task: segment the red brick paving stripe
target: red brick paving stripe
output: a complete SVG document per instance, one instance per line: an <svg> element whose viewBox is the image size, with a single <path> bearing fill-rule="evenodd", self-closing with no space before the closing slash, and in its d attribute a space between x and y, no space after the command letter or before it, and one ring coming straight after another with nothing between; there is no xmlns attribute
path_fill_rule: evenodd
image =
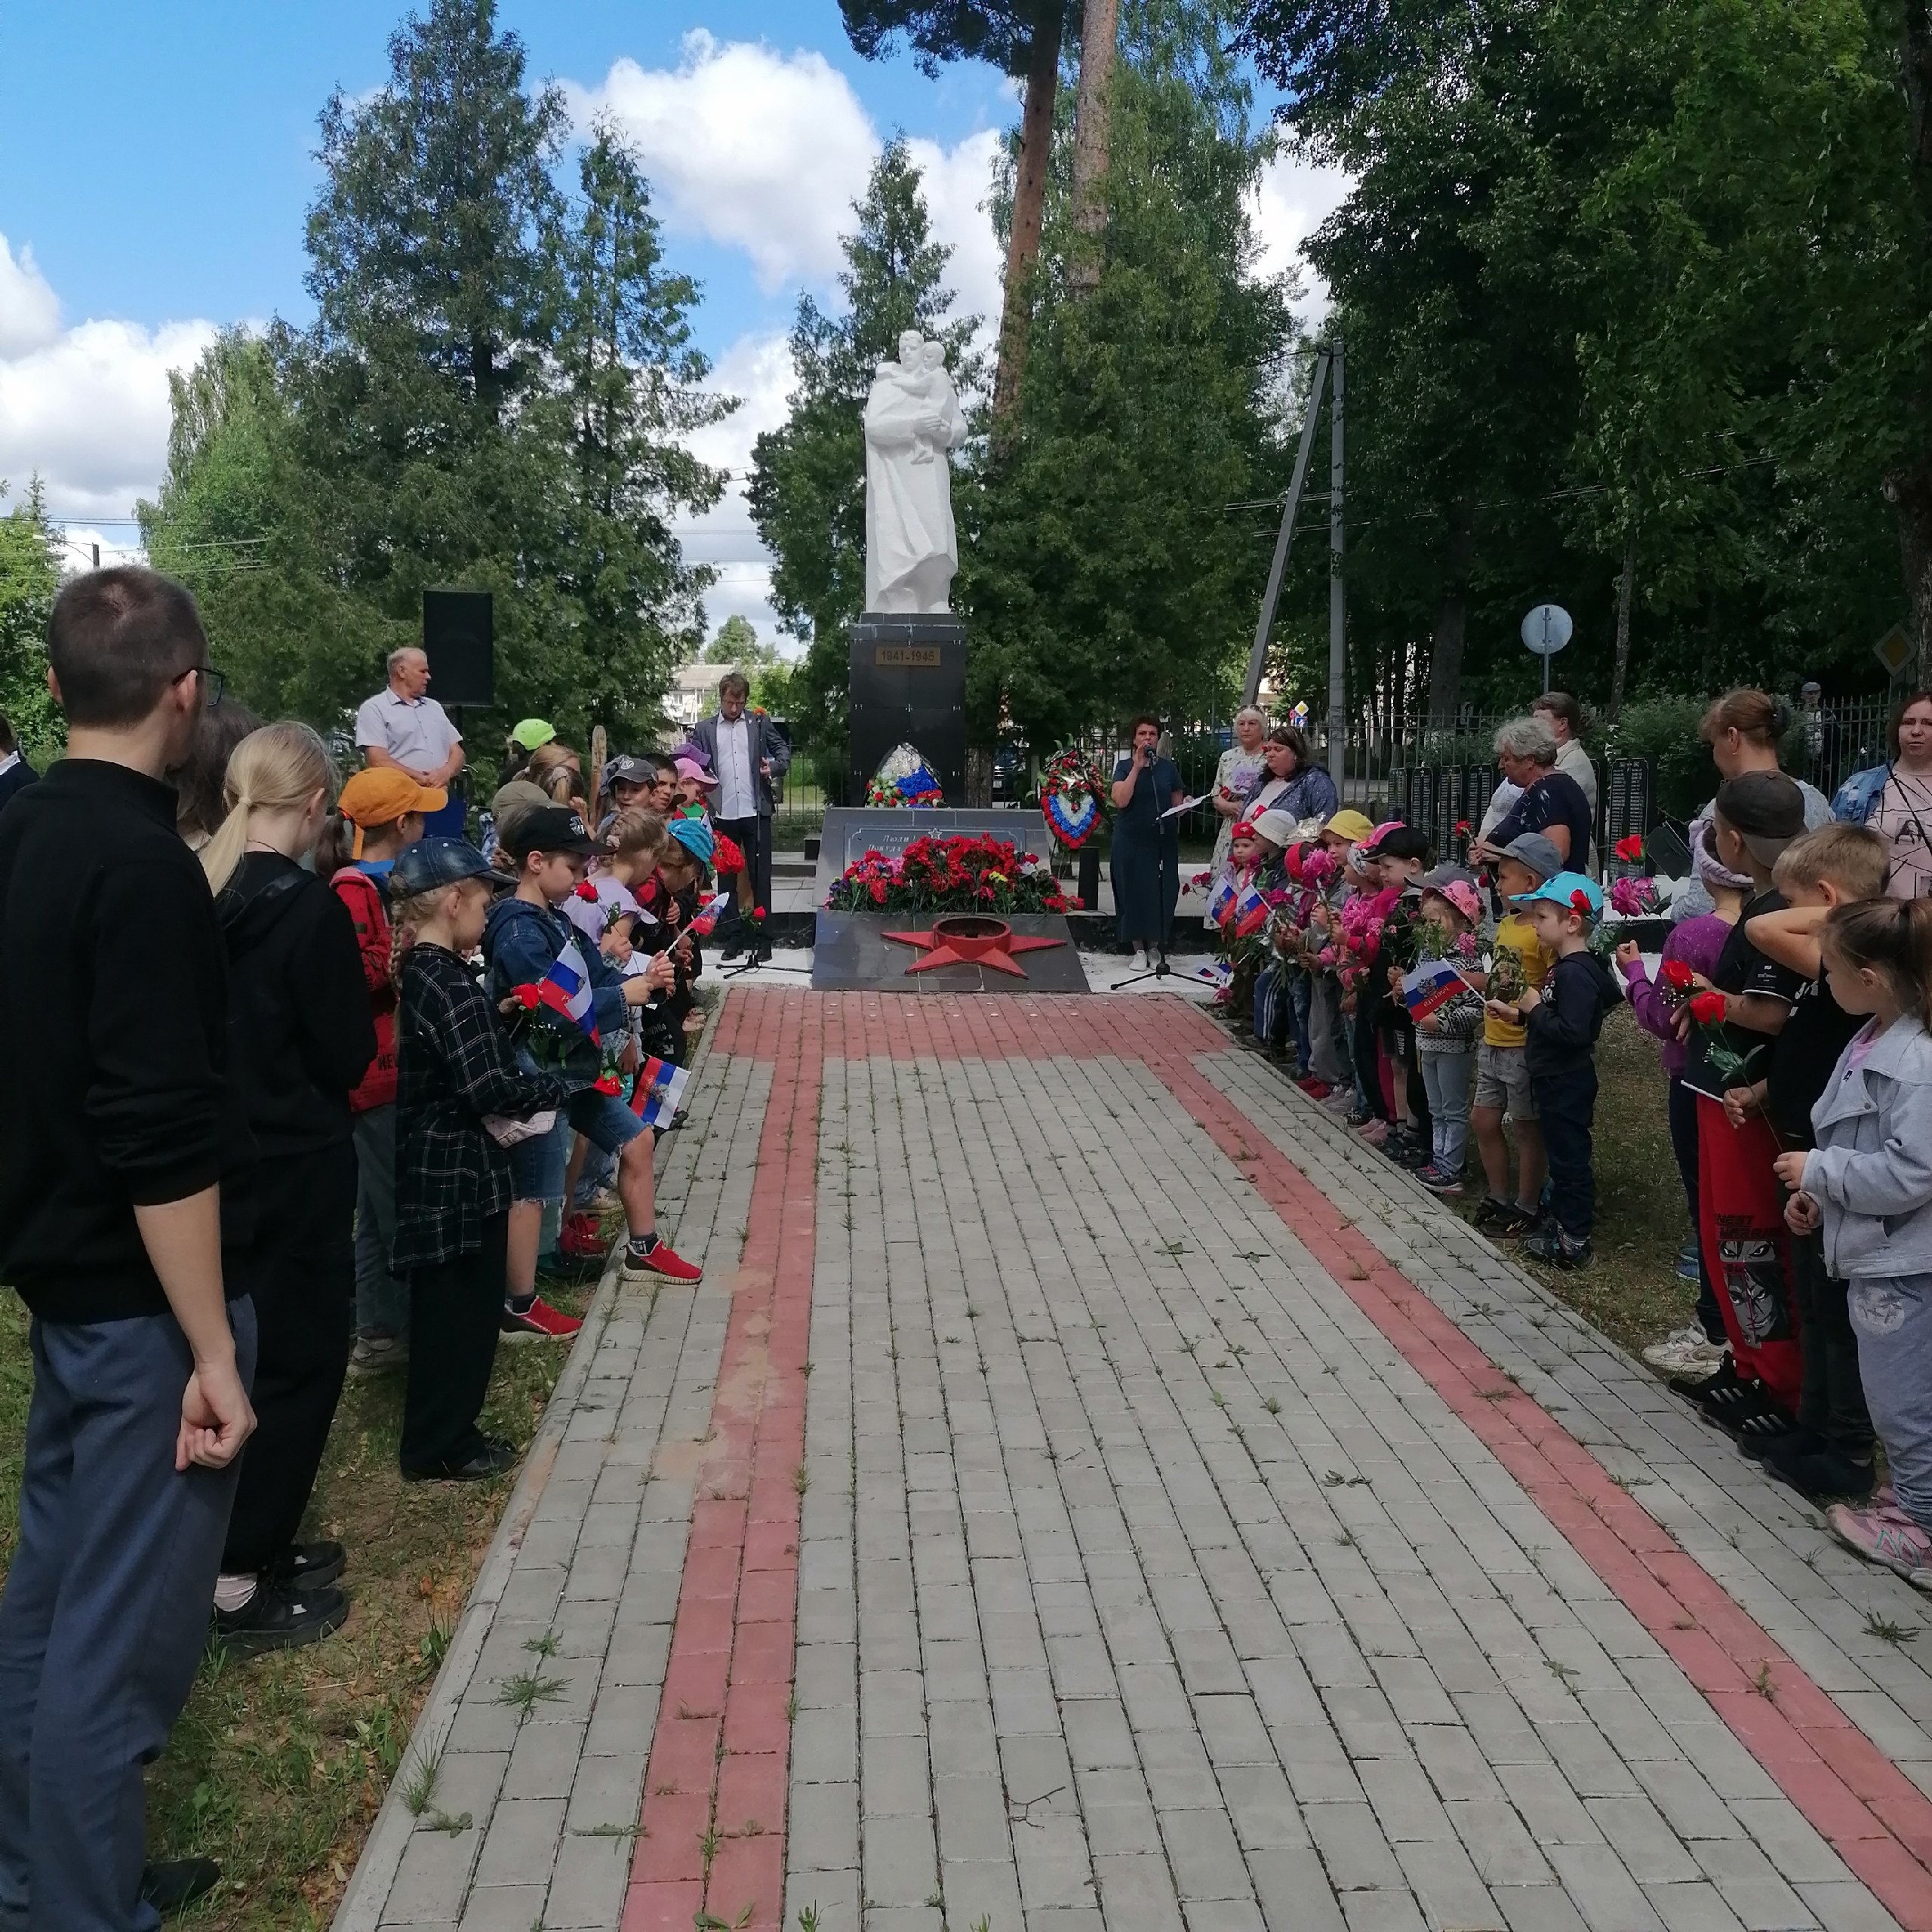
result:
<svg viewBox="0 0 1932 1932"><path fill-rule="evenodd" d="M792 1478L803 1458L806 1359L815 1235L815 1174L823 1060L819 1014L808 993L743 991L728 997L715 1036L716 1049L772 1063L774 1080L759 1137L743 1258L737 1273L665 1679L641 1798L639 1832L622 1923L623 1932L689 1932L700 1915L755 1932L777 1932L782 1912L792 1684L795 1657L800 1498Z"/></svg>
<svg viewBox="0 0 1932 1932"><path fill-rule="evenodd" d="M1672 1536L1534 1399L1507 1381L1478 1346L1345 1218L1327 1195L1276 1149L1164 1034L1143 1032L1143 1056L1343 1289L1512 1475L1582 1558L1650 1632L1798 1810L1908 1932L1932 1932L1932 1803Z"/></svg>

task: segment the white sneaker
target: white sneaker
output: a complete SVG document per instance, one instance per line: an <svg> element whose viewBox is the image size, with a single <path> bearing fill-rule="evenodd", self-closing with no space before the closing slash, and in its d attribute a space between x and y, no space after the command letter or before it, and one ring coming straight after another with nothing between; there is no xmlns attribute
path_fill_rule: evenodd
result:
<svg viewBox="0 0 1932 1932"><path fill-rule="evenodd" d="M1149 963L1147 955L1144 948L1137 947L1133 953L1131 962L1131 970L1138 972L1147 970Z"/></svg>
<svg viewBox="0 0 1932 1932"><path fill-rule="evenodd" d="M1700 1378L1715 1372L1726 1356L1724 1346L1710 1342L1699 1326L1690 1324L1642 1351L1644 1361L1668 1377L1683 1379Z"/></svg>

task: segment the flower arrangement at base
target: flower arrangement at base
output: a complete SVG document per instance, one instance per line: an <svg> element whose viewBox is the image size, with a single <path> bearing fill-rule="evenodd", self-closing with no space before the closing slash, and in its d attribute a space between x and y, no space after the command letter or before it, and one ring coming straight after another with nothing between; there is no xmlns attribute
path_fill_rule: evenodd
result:
<svg viewBox="0 0 1932 1932"><path fill-rule="evenodd" d="M912 745L902 742L881 761L869 788L865 804L872 808L937 807L943 802L943 788L928 761Z"/></svg>
<svg viewBox="0 0 1932 1932"><path fill-rule="evenodd" d="M891 913L1053 913L1083 909L1081 899L1063 893L1045 859L989 835L922 836L912 841L897 860L869 850L835 882L825 903L827 910Z"/></svg>
<svg viewBox="0 0 1932 1932"><path fill-rule="evenodd" d="M1067 748L1055 753L1042 768L1041 784L1041 809L1048 827L1060 844L1069 851L1080 849L1097 830L1106 817L1107 792L1098 768L1074 748Z"/></svg>

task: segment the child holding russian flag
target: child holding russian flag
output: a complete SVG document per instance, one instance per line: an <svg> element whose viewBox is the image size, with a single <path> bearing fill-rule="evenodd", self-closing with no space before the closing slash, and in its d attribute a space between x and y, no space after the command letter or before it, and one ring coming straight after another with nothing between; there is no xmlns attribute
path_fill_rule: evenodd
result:
<svg viewBox="0 0 1932 1932"><path fill-rule="evenodd" d="M1483 909L1473 876L1460 866L1446 863L1423 875L1418 912L1420 954L1416 968L1401 977L1401 989L1416 1032L1416 1044L1431 1123L1432 1159L1417 1175L1425 1187L1444 1198L1460 1196L1469 1130L1470 1094L1478 1038L1484 1019L1484 995L1466 975L1478 968L1477 940Z"/></svg>
<svg viewBox="0 0 1932 1932"><path fill-rule="evenodd" d="M533 1010L518 1042L518 1061L535 1071L540 1036L534 1010L541 1007L568 1024L548 1022L548 1038L563 1038L555 1057L575 1088L554 1131L511 1148L512 1189L504 1331L512 1336L566 1336L580 1325L547 1307L534 1291L537 1253L545 1205L563 1201L572 1131L583 1133L594 1146L617 1156L617 1188L629 1229L623 1273L627 1283L659 1278L694 1282L703 1271L675 1254L657 1234L652 1158L655 1141L621 1097L598 1088L604 1073L599 1035L625 1029L629 1010L672 988L675 978L669 958L658 958L645 974L623 978L597 946L583 946L557 909L582 881L596 847L580 815L565 806L533 809L515 821L503 842L515 869L515 891L492 909L482 940L491 995Z"/></svg>

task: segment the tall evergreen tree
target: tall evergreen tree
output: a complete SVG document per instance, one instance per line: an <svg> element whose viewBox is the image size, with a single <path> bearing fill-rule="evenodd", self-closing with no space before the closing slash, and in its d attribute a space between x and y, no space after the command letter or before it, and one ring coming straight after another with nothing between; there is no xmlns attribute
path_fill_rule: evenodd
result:
<svg viewBox="0 0 1932 1932"><path fill-rule="evenodd" d="M60 576L57 541L45 514L43 491L37 477L0 519L0 706L23 746L40 753L64 741L64 724L46 688L45 635ZM0 482L0 500L8 494L5 484Z"/></svg>
<svg viewBox="0 0 1932 1932"><path fill-rule="evenodd" d="M795 724L830 770L843 770L848 669L846 626L863 612L865 584L863 405L879 363L896 355L898 335L912 328L945 343L954 380L963 392L976 386L980 371L969 346L977 318L950 318L953 294L943 280L951 249L934 242L917 171L902 139L888 144L875 166L866 194L854 206L858 225L841 242L848 265L839 277L844 312L829 315L809 295L801 299L790 340L795 381L787 422L757 438L748 494L754 524L776 559L771 595L787 631L808 641L808 656L792 683Z"/></svg>

